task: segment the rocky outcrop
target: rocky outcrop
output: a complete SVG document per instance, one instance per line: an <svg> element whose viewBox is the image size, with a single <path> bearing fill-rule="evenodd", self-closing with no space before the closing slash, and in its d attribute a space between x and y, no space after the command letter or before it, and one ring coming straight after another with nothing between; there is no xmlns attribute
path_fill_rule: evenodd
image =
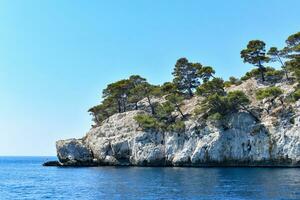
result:
<svg viewBox="0 0 300 200"><path fill-rule="evenodd" d="M70 165L74 166L79 165L91 165L93 162L93 156L92 152L84 143L81 139L77 140L78 139L69 139L67 140L60 140L56 142L57 155L59 160L62 165Z"/></svg>
<svg viewBox="0 0 300 200"><path fill-rule="evenodd" d="M147 109L132 111L116 114L103 121L101 125L90 130L83 139L79 139L59 140L56 145L59 160L64 166L101 165L124 165L147 166L252 166L300 166L300 103L299 101L294 104L288 105L279 105L275 106L270 114L260 113L261 122L257 122L248 112L238 112L228 117L225 126L217 122L205 122L196 116L190 117L185 121L186 130L180 133L174 132L143 131L133 118L138 114L147 112ZM261 102L256 102L252 97L254 88L265 87L256 82L252 79L235 88L230 88L227 90L232 90L236 89L245 90L247 95L253 99L253 105L260 105ZM182 108L185 113L192 113L201 98L194 98L190 100L186 100ZM291 92L288 89L292 87L285 84L278 87L286 87L285 92Z"/></svg>

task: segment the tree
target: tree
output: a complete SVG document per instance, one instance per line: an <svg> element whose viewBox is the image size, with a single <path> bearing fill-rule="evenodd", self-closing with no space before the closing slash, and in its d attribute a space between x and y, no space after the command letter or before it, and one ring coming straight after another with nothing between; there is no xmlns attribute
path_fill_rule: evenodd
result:
<svg viewBox="0 0 300 200"><path fill-rule="evenodd" d="M114 99L110 98L106 98L98 105L93 107L88 110L93 117L93 121L98 125L104 120L106 119L115 113L117 113L118 112L115 105L116 103Z"/></svg>
<svg viewBox="0 0 300 200"><path fill-rule="evenodd" d="M171 82L165 82L160 88L162 93L165 94L172 94L179 93L175 84Z"/></svg>
<svg viewBox="0 0 300 200"><path fill-rule="evenodd" d="M213 94L217 94L223 96L226 94L224 88L224 81L220 78L214 78L210 81L208 81L204 83L197 88L196 93L197 95L207 97Z"/></svg>
<svg viewBox="0 0 300 200"><path fill-rule="evenodd" d="M130 104L134 104L135 105L135 109L138 109L137 104L141 99L145 97L140 91L139 86L142 85L148 84L145 78L143 78L138 75L133 75L128 78L130 79L123 79L119 81L109 84L103 91L103 99L107 98L114 99L117 103L118 111L119 113L124 112L125 112Z"/></svg>
<svg viewBox="0 0 300 200"><path fill-rule="evenodd" d="M226 87L230 87L232 85L237 85L241 84L241 80L238 80L240 79L233 77L235 76L231 76L230 78L229 76L229 80L224 82L224 86Z"/></svg>
<svg viewBox="0 0 300 200"><path fill-rule="evenodd" d="M160 125L157 119L153 116L146 114L138 114L140 115L136 115L134 118L141 128L142 128L147 131L148 130L159 130L160 126Z"/></svg>
<svg viewBox="0 0 300 200"><path fill-rule="evenodd" d="M164 129L170 124L175 122L177 116L172 114L175 110L175 107L171 102L167 101L163 103L162 104L158 104L156 108L156 113L155 115L157 119L161 122L162 122L162 125L164 125Z"/></svg>
<svg viewBox="0 0 300 200"><path fill-rule="evenodd" d="M151 112L154 116L155 112L155 108L151 100L151 97L156 96L160 96L161 94L160 88L157 86L152 85L146 82L145 82L138 85L135 90L141 97L146 98L151 110Z"/></svg>
<svg viewBox="0 0 300 200"><path fill-rule="evenodd" d="M180 92L181 90L184 94L186 91L190 98L191 97L193 96L193 90L200 85L199 75L198 74L199 70L201 70L202 66L200 63L191 63L185 58L181 58L176 62L174 70L172 74L174 75L173 83L174 83Z"/></svg>
<svg viewBox="0 0 300 200"><path fill-rule="evenodd" d="M129 83L130 85L129 90L128 101L129 103L133 103L135 105L135 109L138 110L138 102L144 98L145 97L141 94L141 90L139 86L147 83L146 79L141 77L142 76L137 75L133 75L129 77Z"/></svg>
<svg viewBox="0 0 300 200"><path fill-rule="evenodd" d="M282 79L283 75L282 71L281 70L277 70L271 67L265 67L264 70L265 76L272 79L278 79L278 80ZM254 77L257 78L262 75L261 74L261 73L259 69L258 68L254 68L256 69L253 69L245 74L242 78L240 79L244 81Z"/></svg>
<svg viewBox="0 0 300 200"><path fill-rule="evenodd" d="M185 118L185 116L182 111L181 108L180 108L184 99L184 97L177 94L171 94L167 96L166 97L166 98L176 109L180 114L181 115L184 120Z"/></svg>
<svg viewBox="0 0 300 200"><path fill-rule="evenodd" d="M130 84L130 83L128 79L124 79L110 84L103 90L103 98L113 98L116 100L118 107L118 111L119 113L127 111L126 110L126 102L129 94Z"/></svg>
<svg viewBox="0 0 300 200"><path fill-rule="evenodd" d="M278 47L271 47L267 53L270 57L270 61L275 62L277 61L280 62L281 66L285 73L287 80L289 79L288 74L288 72L285 65L282 60L282 57L286 54L282 51L280 51L276 48Z"/></svg>
<svg viewBox="0 0 300 200"><path fill-rule="evenodd" d="M142 129L147 131L148 130L163 131L167 131L184 132L185 130L185 126L184 121L180 120L176 120L177 115L173 115L174 110L174 106L169 102L164 102L166 103L160 104L157 107L157 113L154 115L144 114L140 114L134 117L134 118Z"/></svg>
<svg viewBox="0 0 300 200"><path fill-rule="evenodd" d="M205 66L203 67L198 70L198 74L199 78L201 78L202 79L204 83L208 81L209 81L209 80L212 76L214 79L215 70L210 66Z"/></svg>
<svg viewBox="0 0 300 200"><path fill-rule="evenodd" d="M284 48L286 53L286 58L290 59L290 60L286 62L286 64L287 68L294 72L294 74L299 82L300 80L300 32L299 32L289 36L286 41L287 46Z"/></svg>
<svg viewBox="0 0 300 200"><path fill-rule="evenodd" d="M272 106L274 105L275 99L279 97L284 92L279 88L274 86L270 86L272 87L269 87L257 90L256 93L256 97L258 100L262 100L266 98L267 98L270 103L271 101ZM268 108L267 109L268 114L269 112L271 108L270 107ZM282 104L283 104L283 100L281 99L279 99L281 103Z"/></svg>
<svg viewBox="0 0 300 200"><path fill-rule="evenodd" d="M287 45L286 50L288 53L287 57L293 59L298 59L299 61L300 57L300 32L298 32L296 33L291 35L287 38L286 43Z"/></svg>
<svg viewBox="0 0 300 200"><path fill-rule="evenodd" d="M228 114L230 110L230 108L224 97L225 96L222 96L217 94L213 94L209 96L201 103L201 112L203 112L206 119L207 118L211 118L213 115L213 118L217 119L221 119L222 118Z"/></svg>
<svg viewBox="0 0 300 200"><path fill-rule="evenodd" d="M219 120L222 119L228 115L232 113L239 112L237 111L242 110L247 112L257 121L259 121L259 118L254 115L248 107L250 103L250 101L246 95L241 91L232 91L227 94L222 96L223 95L217 94L212 94L205 99L201 106L202 106L201 111L205 113L205 117L211 119L215 119Z"/></svg>
<svg viewBox="0 0 300 200"><path fill-rule="evenodd" d="M262 81L265 81L264 73L265 69L263 65L262 64L269 61L269 59L266 55L265 44L263 41L257 40L253 40L248 43L247 48L242 50L240 54L241 54L241 57L245 63L249 63L254 65L258 67L260 71L261 75Z"/></svg>
<svg viewBox="0 0 300 200"><path fill-rule="evenodd" d="M230 76L229 78L229 82L232 84L240 84L240 80L237 78L233 76Z"/></svg>
<svg viewBox="0 0 300 200"><path fill-rule="evenodd" d="M137 86L132 88L131 90L130 88L129 94L130 94L128 98L128 102L134 104L135 108L135 110L138 110L138 102L143 99L143 96L141 92L141 89L138 84Z"/></svg>
<svg viewBox="0 0 300 200"><path fill-rule="evenodd" d="M140 84L145 83L148 81L144 78L138 75L132 75L129 77L129 81L133 88L134 87L135 87Z"/></svg>
<svg viewBox="0 0 300 200"><path fill-rule="evenodd" d="M246 96L244 92L237 90L236 91L232 91L227 94L227 101L230 102L231 106L233 110L238 111L240 109L249 113L257 122L261 120L248 108L250 101L248 97Z"/></svg>

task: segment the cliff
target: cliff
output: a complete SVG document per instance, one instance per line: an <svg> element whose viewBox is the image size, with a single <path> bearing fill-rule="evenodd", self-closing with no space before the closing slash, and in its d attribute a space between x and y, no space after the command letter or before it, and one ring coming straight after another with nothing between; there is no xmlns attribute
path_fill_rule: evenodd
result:
<svg viewBox="0 0 300 200"><path fill-rule="evenodd" d="M77 139L60 140L56 142L57 155L61 165L66 166L124 165L145 166L264 166L300 166L300 101L282 104L278 97L272 105L264 101L256 101L255 96L255 90L267 87L271 84L262 84L253 78L237 86L230 86L226 91L242 90L251 100L252 111L260 118L258 122L249 112L241 111L234 113L227 117L225 126L216 121L204 121L201 117L194 114L197 105L202 101L202 97L194 97L185 101L181 108L188 117L185 121L185 131L178 132L162 131L143 131L134 118L137 114L149 112L146 101L139 102L141 110L135 110L114 114L102 122L99 126L91 128L83 138ZM294 85L283 81L275 84L285 92L280 97L288 96L294 90ZM268 114L263 108L267 106L269 110Z"/></svg>

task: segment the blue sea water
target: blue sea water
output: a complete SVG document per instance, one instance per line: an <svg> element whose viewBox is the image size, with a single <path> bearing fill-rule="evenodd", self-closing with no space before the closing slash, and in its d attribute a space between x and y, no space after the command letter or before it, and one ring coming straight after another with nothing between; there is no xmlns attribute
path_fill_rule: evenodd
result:
<svg viewBox="0 0 300 200"><path fill-rule="evenodd" d="M141 199L300 199L300 169L292 168L291 169L285 168L152 168L130 167L104 167L82 168L71 168L43 167L42 162L55 159L50 157L0 157L0 199L70 199L130 199L128 200Z"/></svg>

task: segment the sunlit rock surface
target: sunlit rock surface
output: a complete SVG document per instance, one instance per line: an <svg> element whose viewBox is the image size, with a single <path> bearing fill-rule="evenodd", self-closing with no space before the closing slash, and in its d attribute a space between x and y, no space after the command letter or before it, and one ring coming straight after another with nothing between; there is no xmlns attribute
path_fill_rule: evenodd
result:
<svg viewBox="0 0 300 200"><path fill-rule="evenodd" d="M202 118L190 117L185 121L186 131L178 133L172 132L143 132L134 119L137 114L147 112L145 101L140 103L144 105L142 110L130 111L113 115L102 123L101 126L93 128L81 139L60 140L56 143L58 159L64 166L73 165L81 166L98 165L124 165L147 166L300 166L300 113L299 115L300 101L289 105L282 105L278 102L268 115L262 111L259 112L261 122L256 122L251 115L245 112L239 112L228 117L227 127L221 126L217 123L203 123ZM228 88L229 91L236 90L243 90L252 101L252 105L258 107L263 106L262 102L256 101L254 97L255 90L259 88L268 87L258 83L254 78L246 81L241 85ZM182 108L185 113L192 114L197 105L197 101L201 101L201 97L195 97L186 101ZM293 91L293 86L282 83L276 85L284 90L286 95Z"/></svg>

